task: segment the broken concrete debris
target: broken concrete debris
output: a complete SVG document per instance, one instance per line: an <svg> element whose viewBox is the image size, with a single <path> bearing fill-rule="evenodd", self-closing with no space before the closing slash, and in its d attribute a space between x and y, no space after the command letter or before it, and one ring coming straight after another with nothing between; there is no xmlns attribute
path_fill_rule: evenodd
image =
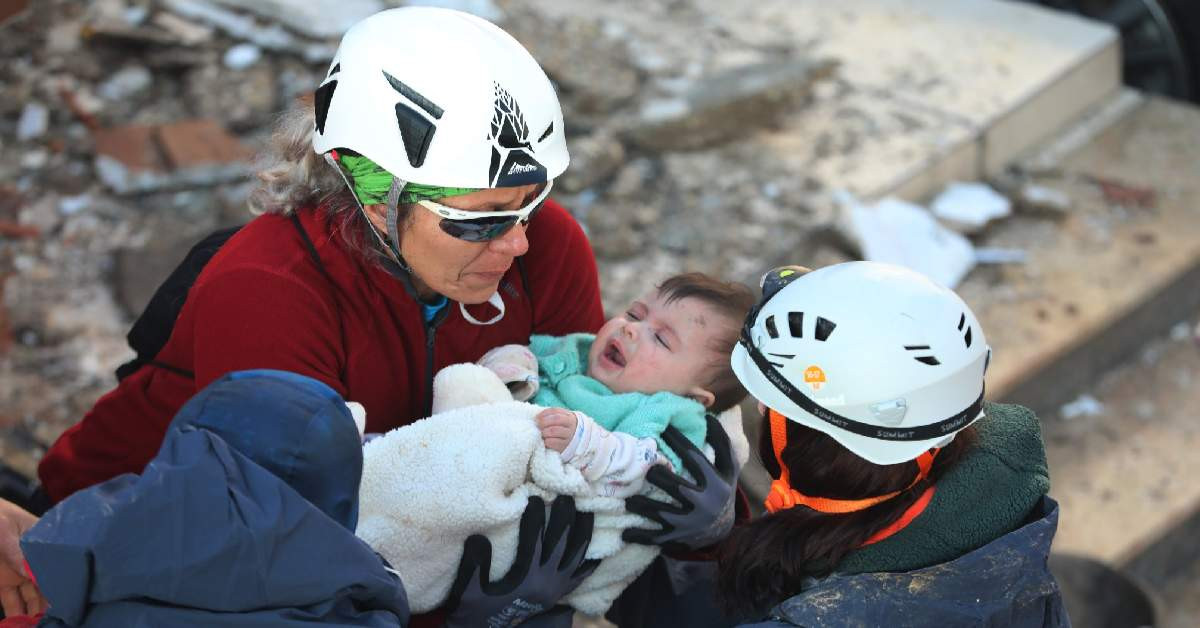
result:
<svg viewBox="0 0 1200 628"><path fill-rule="evenodd" d="M291 30L315 39L336 39L356 22L389 6L379 0L310 0L306 2L298 2L287 0L214 0L210 2L199 2L195 4L217 4L229 9L249 11L261 19L279 22Z"/></svg>
<svg viewBox="0 0 1200 628"><path fill-rule="evenodd" d="M812 62L802 60L776 63L766 63L734 68L700 80L689 90L675 97L656 99L644 104L632 125L622 132L626 140L644 149L655 151L692 150L747 137L759 129L767 127L776 122L779 116L795 109L810 91L814 83L832 74L837 65L831 61Z"/></svg>
<svg viewBox="0 0 1200 628"><path fill-rule="evenodd" d="M41 103L34 101L26 104L17 123L15 136L18 141L28 141L40 138L45 134L49 125L49 109Z"/></svg>
<svg viewBox="0 0 1200 628"><path fill-rule="evenodd" d="M186 120L159 126L132 125L101 130L95 133L96 155L95 164L97 175L103 183L118 194L140 193L164 189L221 183L245 178L252 151L221 128L214 120Z"/></svg>
<svg viewBox="0 0 1200 628"><path fill-rule="evenodd" d="M262 56L262 50L258 47L252 44L244 44L238 44L228 49L223 56L223 62L226 67L232 70L243 70L252 66L260 60Z"/></svg>
<svg viewBox="0 0 1200 628"><path fill-rule="evenodd" d="M1071 199L1066 193L1058 189L1043 185L1029 183L1020 187L1018 194L1018 207L1025 207L1031 210L1059 214L1063 214L1071 208Z"/></svg>
<svg viewBox="0 0 1200 628"><path fill-rule="evenodd" d="M1064 405L1060 408L1060 414L1063 419L1070 420L1082 417L1087 417L1100 415L1104 412L1105 408L1103 404L1093 396L1089 394L1083 394L1074 400Z"/></svg>
<svg viewBox="0 0 1200 628"><path fill-rule="evenodd" d="M131 65L122 68L97 87L96 94L109 101L119 101L131 99L147 91L151 86L153 78L149 70L141 65Z"/></svg>
<svg viewBox="0 0 1200 628"><path fill-rule="evenodd" d="M241 14L201 0L163 0L168 8L186 18L197 20L207 23L236 39L246 41L265 49L295 53L310 62L329 61L336 49L333 43L315 43L296 36L276 23L261 25L253 17ZM300 3L289 3L300 7Z"/></svg>

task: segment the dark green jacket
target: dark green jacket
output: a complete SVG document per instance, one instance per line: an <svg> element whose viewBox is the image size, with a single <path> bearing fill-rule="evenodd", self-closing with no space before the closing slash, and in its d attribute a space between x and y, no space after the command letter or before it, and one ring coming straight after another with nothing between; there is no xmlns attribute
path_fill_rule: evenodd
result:
<svg viewBox="0 0 1200 628"><path fill-rule="evenodd" d="M987 404L987 416L978 422L979 442L939 483L929 506L912 523L893 536L849 554L830 577L821 580L772 609L765 622L750 625L764 627L807 626L1069 626L1057 584L1045 565L1058 520L1058 505L1046 496L1049 480L1038 420L1030 410L1015 405Z"/></svg>

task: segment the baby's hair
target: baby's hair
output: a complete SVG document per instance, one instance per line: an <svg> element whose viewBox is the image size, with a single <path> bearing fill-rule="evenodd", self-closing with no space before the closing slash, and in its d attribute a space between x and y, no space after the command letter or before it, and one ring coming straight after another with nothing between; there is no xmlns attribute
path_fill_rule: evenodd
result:
<svg viewBox="0 0 1200 628"><path fill-rule="evenodd" d="M709 410L715 414L728 409L741 402L748 394L733 372L730 363L730 356L737 342L743 320L756 302L755 293L742 283L722 281L705 274L693 272L669 277L656 287L667 304L686 298L693 298L708 305L732 323L723 327L711 346L719 357L712 365L710 380L701 384L715 395L714 401Z"/></svg>

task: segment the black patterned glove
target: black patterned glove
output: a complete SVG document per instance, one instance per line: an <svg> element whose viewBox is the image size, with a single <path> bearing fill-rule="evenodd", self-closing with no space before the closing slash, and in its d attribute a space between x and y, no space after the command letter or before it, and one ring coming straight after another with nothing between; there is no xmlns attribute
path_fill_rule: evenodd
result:
<svg viewBox="0 0 1200 628"><path fill-rule="evenodd" d="M737 469L733 461L732 449L729 437L712 414L707 416L707 441L714 449L715 457L712 463L674 427L668 426L661 437L675 451L694 480L690 481L661 466L652 467L646 477L647 481L663 490L676 500L678 504L654 500L641 494L626 499L626 510L660 523L660 529L631 528L624 531L622 537L627 542L662 546L665 550L674 552L708 546L725 537L731 528L734 520Z"/></svg>
<svg viewBox="0 0 1200 628"><path fill-rule="evenodd" d="M595 569L599 561L584 558L593 530L594 518L592 513L576 512L573 497L559 496L552 502L548 522L544 500L532 496L521 520L516 558L508 573L495 582L488 582L492 551L491 543L483 535L473 535L465 542L464 553L457 576L449 594L447 627L492 627L514 626L530 620L528 625L548 625L540 619L563 615L563 609L554 606ZM567 612L565 626L569 626L571 613Z"/></svg>

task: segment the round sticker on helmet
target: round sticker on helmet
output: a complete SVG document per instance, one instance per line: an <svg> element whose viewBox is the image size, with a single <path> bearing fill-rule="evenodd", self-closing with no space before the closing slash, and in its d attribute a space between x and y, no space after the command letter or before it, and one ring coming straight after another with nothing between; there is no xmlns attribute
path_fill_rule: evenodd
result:
<svg viewBox="0 0 1200 628"><path fill-rule="evenodd" d="M824 372L819 366L814 365L808 367L804 373L804 380L814 391L818 391L822 385L826 382L826 376Z"/></svg>

